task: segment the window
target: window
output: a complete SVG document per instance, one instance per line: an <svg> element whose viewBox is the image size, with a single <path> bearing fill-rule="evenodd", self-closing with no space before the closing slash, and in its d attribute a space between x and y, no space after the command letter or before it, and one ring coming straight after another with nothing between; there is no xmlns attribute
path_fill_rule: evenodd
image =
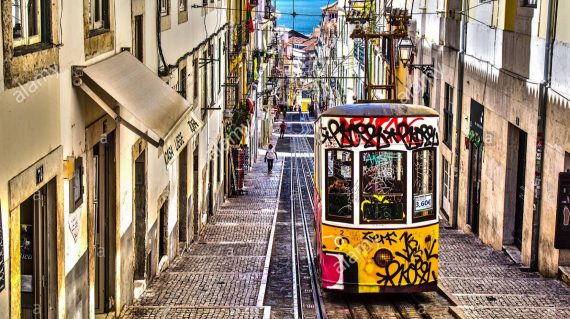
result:
<svg viewBox="0 0 570 319"><path fill-rule="evenodd" d="M353 155L351 151L337 150L326 150L326 220L353 223Z"/></svg>
<svg viewBox="0 0 570 319"><path fill-rule="evenodd" d="M44 1L36 0L12 0L12 30L14 46L27 45L38 43L42 40L42 6ZM50 23L46 23L47 26Z"/></svg>
<svg viewBox="0 0 570 319"><path fill-rule="evenodd" d="M454 88L447 83L445 83L444 102L444 143L449 147L451 147L452 134L453 122L453 104Z"/></svg>
<svg viewBox="0 0 570 319"><path fill-rule="evenodd" d="M537 0L523 0L523 6L526 7L537 8Z"/></svg>
<svg viewBox="0 0 570 319"><path fill-rule="evenodd" d="M390 222L388 223L406 222L406 176L405 172L406 162L406 153L397 151L371 151L361 153L361 190L360 207L361 215L360 219L362 223L373 223Z"/></svg>
<svg viewBox="0 0 570 319"><path fill-rule="evenodd" d="M90 30L109 29L110 25L109 20L109 0L89 0L90 7L89 18L89 22Z"/></svg>
<svg viewBox="0 0 570 319"><path fill-rule="evenodd" d="M413 194L413 213L412 218L413 222L435 219L436 215L433 203L435 188L435 155L436 153L434 148L427 148L429 149L418 150L413 152L413 158L412 162L413 172L412 180Z"/></svg>
<svg viewBox="0 0 570 319"><path fill-rule="evenodd" d="M218 88L218 95L221 91L221 80L222 82L221 73L222 66L221 53L222 49L221 42L221 38L218 39L217 59L218 61L217 60L218 66L217 64L218 76L217 86Z"/></svg>
<svg viewBox="0 0 570 319"><path fill-rule="evenodd" d="M187 10L187 1L189 0L179 0L179 11L181 11L182 12Z"/></svg>
<svg viewBox="0 0 570 319"><path fill-rule="evenodd" d="M193 95L194 99L197 99L198 95L199 79L199 72L198 59L196 58L194 58L193 63Z"/></svg>
<svg viewBox="0 0 570 319"><path fill-rule="evenodd" d="M215 89L214 91L215 86L214 82L215 78L215 73L214 69L215 65L214 56L214 45L210 42L208 52L209 58L208 62L210 63L210 91L209 89L210 95L210 102L214 104L214 97Z"/></svg>
<svg viewBox="0 0 570 319"><path fill-rule="evenodd" d="M180 70L179 75L179 89L178 87L179 93L182 97L186 98L187 86L186 77L187 79L187 72L186 67L182 67Z"/></svg>
<svg viewBox="0 0 570 319"><path fill-rule="evenodd" d="M160 10L161 16L165 16L169 15L170 7L169 9L170 0L160 0Z"/></svg>
<svg viewBox="0 0 570 319"><path fill-rule="evenodd" d="M143 41L144 37L143 26L143 15L138 15L134 17L133 51L134 55L139 61L143 62Z"/></svg>
<svg viewBox="0 0 570 319"><path fill-rule="evenodd" d="M443 158L443 177L442 194L443 198L447 199L449 198L450 178L450 165L449 161L445 158Z"/></svg>
<svg viewBox="0 0 570 319"><path fill-rule="evenodd" d="M208 68L207 64L208 56L208 52L204 50L202 59L203 63L202 82L202 98L203 106L202 119L205 119L207 117L208 109L209 105L208 104Z"/></svg>

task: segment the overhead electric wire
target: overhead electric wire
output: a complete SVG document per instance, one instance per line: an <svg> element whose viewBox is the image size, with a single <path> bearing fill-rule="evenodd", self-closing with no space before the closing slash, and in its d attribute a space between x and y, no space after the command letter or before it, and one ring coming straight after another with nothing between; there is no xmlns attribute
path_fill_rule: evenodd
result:
<svg viewBox="0 0 570 319"><path fill-rule="evenodd" d="M238 11L247 12L247 10L242 9L225 7L207 6L203 6L193 5L192 8L195 9L212 9L221 10L234 11ZM297 13L296 11L290 12L280 12L274 11L280 14L295 16L308 16L321 17L324 15L322 14L313 14ZM265 13L265 10L252 10L249 12L254 13Z"/></svg>

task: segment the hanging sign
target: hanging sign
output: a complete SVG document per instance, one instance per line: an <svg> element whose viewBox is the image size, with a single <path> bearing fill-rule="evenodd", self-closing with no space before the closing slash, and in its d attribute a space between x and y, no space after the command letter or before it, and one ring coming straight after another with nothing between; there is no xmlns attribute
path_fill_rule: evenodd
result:
<svg viewBox="0 0 570 319"><path fill-rule="evenodd" d="M192 111L188 111L169 134L165 139L162 149L164 155L165 165L170 166L177 156L192 138L199 132L203 125L203 122L194 115Z"/></svg>
<svg viewBox="0 0 570 319"><path fill-rule="evenodd" d="M557 202L556 219L555 238L554 247L558 249L570 249L570 173L564 172L559 174L559 181Z"/></svg>

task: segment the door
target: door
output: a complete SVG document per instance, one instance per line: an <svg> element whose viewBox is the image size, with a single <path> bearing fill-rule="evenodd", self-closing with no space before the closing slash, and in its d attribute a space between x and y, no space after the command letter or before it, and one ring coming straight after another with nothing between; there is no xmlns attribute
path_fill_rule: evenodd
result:
<svg viewBox="0 0 570 319"><path fill-rule="evenodd" d="M149 273L145 273L146 269L145 265L147 261L146 258L146 240L147 218L147 192L146 169L146 149L138 157L135 161L135 166L134 168L135 174L134 196L135 208L135 261L134 280L143 280L148 277Z"/></svg>
<svg viewBox="0 0 570 319"><path fill-rule="evenodd" d="M198 167L199 161L198 152L198 148L195 148L193 156L193 195L192 193L193 201L193 238L197 238L199 231L199 226L200 222L199 215L198 199L199 187L199 181L198 177L199 177Z"/></svg>
<svg viewBox="0 0 570 319"><path fill-rule="evenodd" d="M469 192L468 223L471 227L471 229L474 234L478 234L480 205L481 170L482 162L482 145L476 145L473 141L470 145L469 181Z"/></svg>
<svg viewBox="0 0 570 319"><path fill-rule="evenodd" d="M187 161L187 147L184 147L179 156L179 176L178 180L179 186L179 199L178 197L179 205L178 219L179 223L179 241L180 247L184 247L185 243L187 242L188 218L187 219L188 211L187 204L188 200L187 189L187 170L188 166Z"/></svg>
<svg viewBox="0 0 570 319"><path fill-rule="evenodd" d="M106 313L114 310L114 305L115 241L115 198L116 183L115 146L114 133L110 133L99 143L94 146L93 151L94 195L94 219L95 271L95 309L96 313Z"/></svg>
<svg viewBox="0 0 570 319"><path fill-rule="evenodd" d="M20 236L21 274L21 318L52 318L56 316L57 302L57 265L56 224L55 220L56 214L56 193L55 180L52 180L23 202L20 206Z"/></svg>
<svg viewBox="0 0 570 319"><path fill-rule="evenodd" d="M159 226L158 224L159 230L159 263L163 256L167 255L168 224L167 221L167 207L168 201L165 201L162 205L159 212Z"/></svg>
<svg viewBox="0 0 570 319"><path fill-rule="evenodd" d="M481 180L482 160L484 143L483 143L484 106L474 100L471 100L470 113L470 121L469 144L468 185L468 201L467 224L469 224L473 233L478 235L479 225L480 202Z"/></svg>
<svg viewBox="0 0 570 319"><path fill-rule="evenodd" d="M525 191L525 182L527 147L527 133L521 130L519 130L518 156L516 193L515 216L514 239L515 244L520 250L522 245L522 239L523 217L524 213Z"/></svg>
<svg viewBox="0 0 570 319"><path fill-rule="evenodd" d="M214 160L212 159L211 158L209 166L208 193L208 214L209 216L213 216L214 212L214 187L215 183L214 178Z"/></svg>

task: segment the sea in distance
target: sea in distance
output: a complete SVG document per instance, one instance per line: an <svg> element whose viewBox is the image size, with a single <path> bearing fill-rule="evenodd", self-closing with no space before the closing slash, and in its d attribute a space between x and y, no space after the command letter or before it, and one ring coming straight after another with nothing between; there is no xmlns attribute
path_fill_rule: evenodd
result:
<svg viewBox="0 0 570 319"><path fill-rule="evenodd" d="M334 3L335 0L275 0L276 6L276 10L282 13L277 21L277 26L284 26L288 28L293 29L303 34L310 35L315 27L319 25L322 20L322 12L321 8L330 3ZM294 17L291 15L295 11L298 15Z"/></svg>

